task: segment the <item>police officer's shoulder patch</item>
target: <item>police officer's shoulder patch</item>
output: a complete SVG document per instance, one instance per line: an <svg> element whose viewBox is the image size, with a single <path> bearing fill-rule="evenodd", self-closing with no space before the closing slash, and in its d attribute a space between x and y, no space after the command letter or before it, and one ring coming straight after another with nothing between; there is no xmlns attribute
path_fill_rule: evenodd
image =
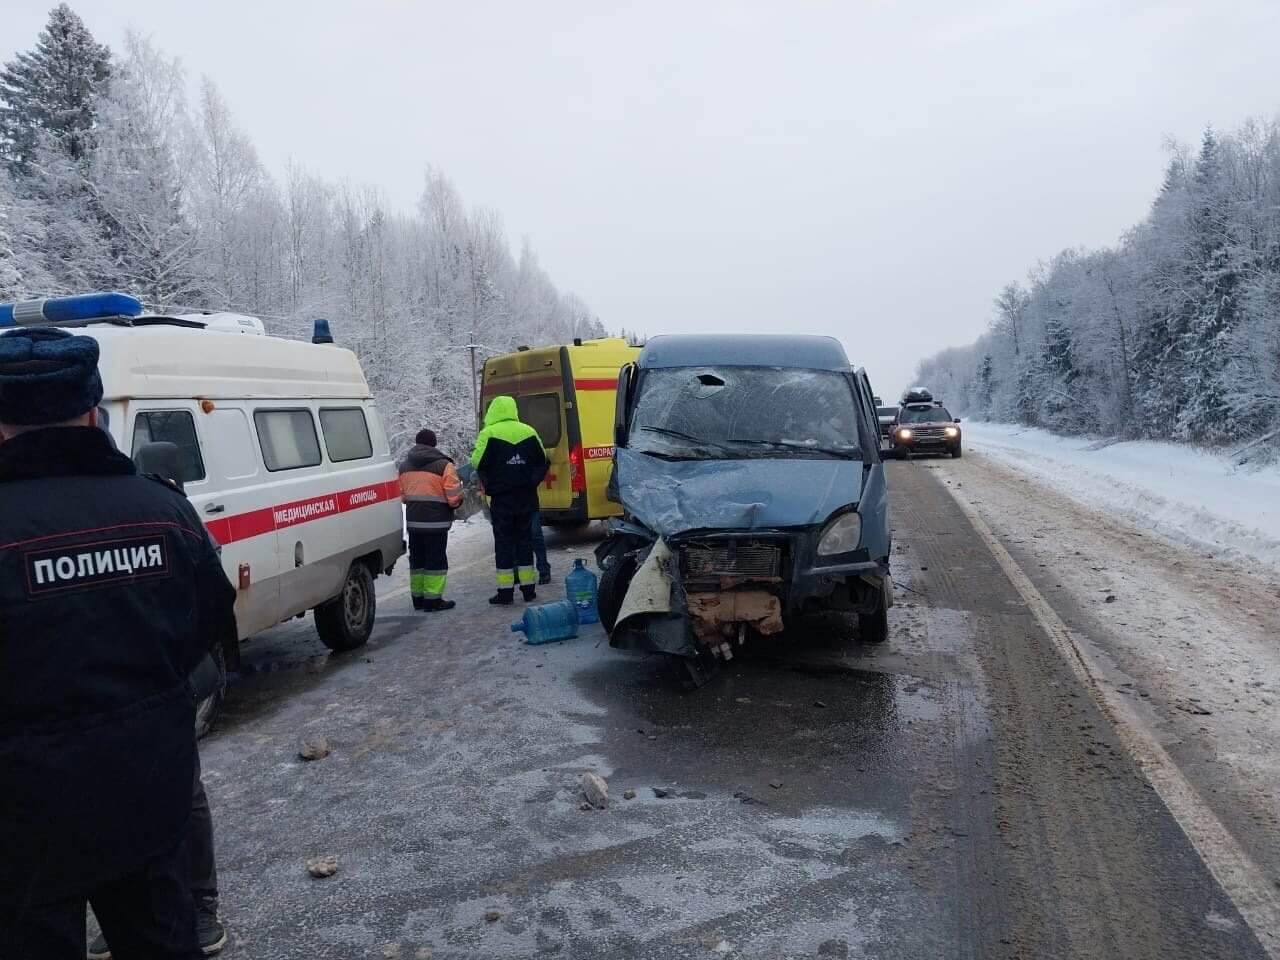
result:
<svg viewBox="0 0 1280 960"><path fill-rule="evenodd" d="M147 532L134 536L26 550L22 552L28 599L37 599L48 595L97 588L145 579L171 576L171 568L168 540L164 532Z"/></svg>

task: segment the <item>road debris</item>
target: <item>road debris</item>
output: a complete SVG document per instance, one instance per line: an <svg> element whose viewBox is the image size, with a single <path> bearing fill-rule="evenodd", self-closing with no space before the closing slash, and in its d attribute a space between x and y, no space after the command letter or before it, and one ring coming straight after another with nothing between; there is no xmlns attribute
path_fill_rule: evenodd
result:
<svg viewBox="0 0 1280 960"><path fill-rule="evenodd" d="M817 708L825 708L828 706L826 702L821 700L814 700L813 706Z"/></svg>
<svg viewBox="0 0 1280 960"><path fill-rule="evenodd" d="M784 785L782 780L772 780L769 782L769 786L774 789L780 789Z"/></svg>
<svg viewBox="0 0 1280 960"><path fill-rule="evenodd" d="M652 787L651 789L655 797L661 799L671 797L672 791L668 788L664 788Z"/></svg>
<svg viewBox="0 0 1280 960"><path fill-rule="evenodd" d="M609 782L599 774L588 771L582 775L582 796L586 797L586 801L597 809L603 809L609 805Z"/></svg>
<svg viewBox="0 0 1280 960"><path fill-rule="evenodd" d="M582 777L581 787L583 796L589 805L598 809L604 809L608 804L608 785L606 780L593 772L585 772Z"/></svg>
<svg viewBox="0 0 1280 960"><path fill-rule="evenodd" d="M623 796L624 799L629 800L636 798L636 791L633 789L628 789L624 791Z"/></svg>
<svg viewBox="0 0 1280 960"><path fill-rule="evenodd" d="M496 910L489 910L485 912L484 917L485 921L489 923L494 923L501 919L502 914Z"/></svg>
<svg viewBox="0 0 1280 960"><path fill-rule="evenodd" d="M331 750L326 737L320 736L304 740L300 745L298 754L299 758L305 761L313 761L322 759L330 755Z"/></svg>
<svg viewBox="0 0 1280 960"><path fill-rule="evenodd" d="M325 855L311 858L305 861L306 868L313 878L321 879L333 876L338 871L338 863L336 855Z"/></svg>

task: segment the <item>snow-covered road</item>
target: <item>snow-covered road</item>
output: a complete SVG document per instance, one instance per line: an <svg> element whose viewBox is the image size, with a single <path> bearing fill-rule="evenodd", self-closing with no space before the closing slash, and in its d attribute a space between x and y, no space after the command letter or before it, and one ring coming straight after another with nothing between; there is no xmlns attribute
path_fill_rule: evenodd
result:
<svg viewBox="0 0 1280 960"><path fill-rule="evenodd" d="M1228 457L1182 445L1148 441L1112 442L1076 437L1060 437L1043 430L1003 424L966 422L964 426L966 447L1025 473L1082 505L1112 517L1124 519L1173 542L1248 565L1264 564L1274 572L1280 572L1280 467L1257 469L1235 466Z"/></svg>

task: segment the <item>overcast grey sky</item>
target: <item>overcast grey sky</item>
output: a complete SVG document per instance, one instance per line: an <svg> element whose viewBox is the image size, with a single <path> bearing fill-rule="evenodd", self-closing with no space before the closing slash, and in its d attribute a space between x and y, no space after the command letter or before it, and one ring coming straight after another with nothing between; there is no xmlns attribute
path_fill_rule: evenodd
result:
<svg viewBox="0 0 1280 960"><path fill-rule="evenodd" d="M834 3L564 2L350 2L70 0L98 38L116 48L131 25L183 60L192 78L211 75L273 173L292 158L320 175L376 184L398 205L412 206L428 163L441 167L469 202L500 210L514 239L528 234L557 285L580 293L610 326L646 331L801 331L836 335L887 397L906 386L920 354L971 340L984 329L997 288L1066 245L1106 245L1144 214L1163 173L1165 135L1194 142L1207 122L1221 128L1280 109L1280 4L1274 0L1123 2L1080 0L907 0ZM52 0L4 0L0 57L32 45Z"/></svg>

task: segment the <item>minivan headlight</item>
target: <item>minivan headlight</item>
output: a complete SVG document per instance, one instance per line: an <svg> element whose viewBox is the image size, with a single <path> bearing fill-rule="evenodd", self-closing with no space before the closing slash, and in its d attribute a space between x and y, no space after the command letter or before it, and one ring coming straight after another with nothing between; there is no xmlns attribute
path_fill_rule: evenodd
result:
<svg viewBox="0 0 1280 960"><path fill-rule="evenodd" d="M826 556L847 553L857 549L860 543L861 531L861 516L855 511L844 514L829 524L823 532L818 543L817 554Z"/></svg>

